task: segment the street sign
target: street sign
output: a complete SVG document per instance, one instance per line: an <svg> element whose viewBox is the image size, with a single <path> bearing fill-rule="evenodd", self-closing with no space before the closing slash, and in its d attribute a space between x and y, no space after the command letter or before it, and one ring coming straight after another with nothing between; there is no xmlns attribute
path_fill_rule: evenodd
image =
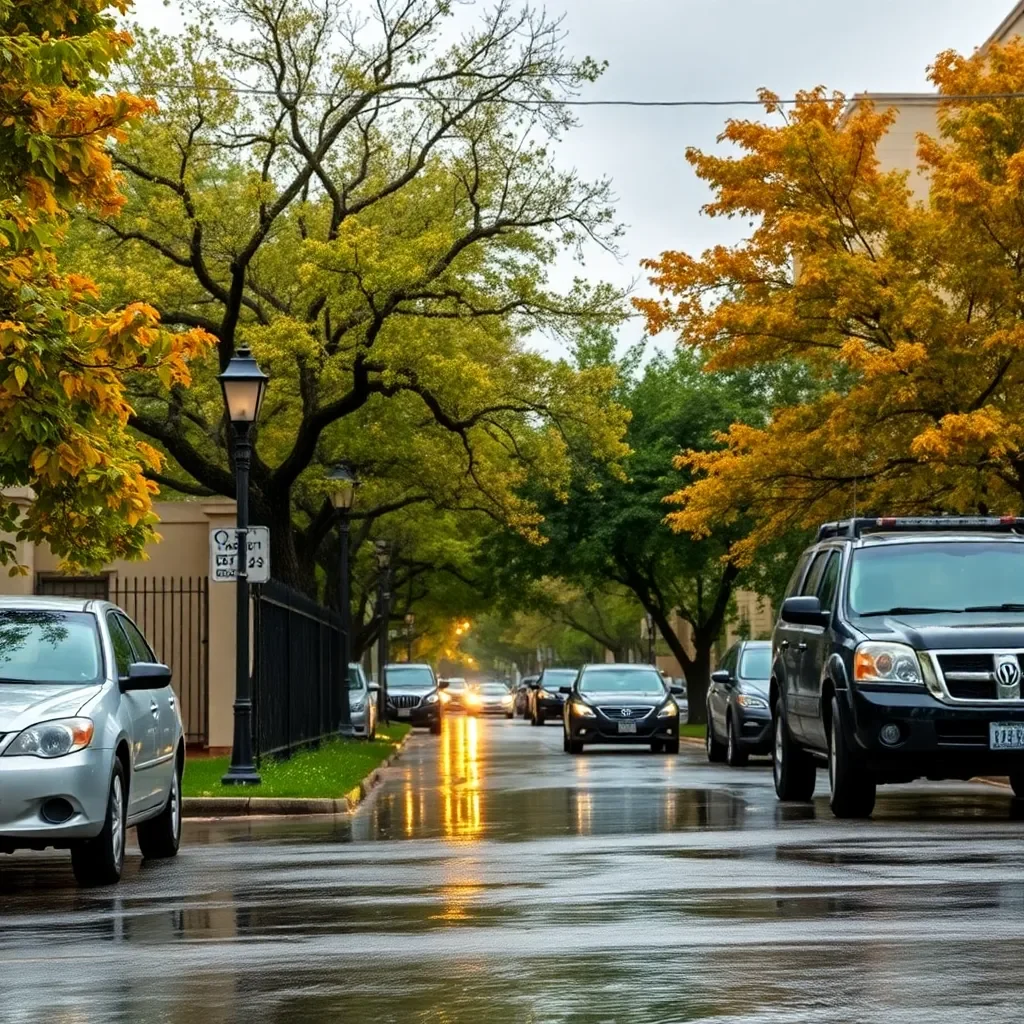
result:
<svg viewBox="0 0 1024 1024"><path fill-rule="evenodd" d="M211 569L211 577L214 582L229 582L236 580L237 564L237 531L233 528L213 528L210 535ZM270 578L270 536L268 527L252 526L247 531L248 564L247 569L249 582L255 584L268 582Z"/></svg>

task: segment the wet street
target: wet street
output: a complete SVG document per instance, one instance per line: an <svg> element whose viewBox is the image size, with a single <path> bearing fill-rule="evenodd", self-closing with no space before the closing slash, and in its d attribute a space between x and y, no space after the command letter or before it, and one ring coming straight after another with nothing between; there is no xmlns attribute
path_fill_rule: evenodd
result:
<svg viewBox="0 0 1024 1024"><path fill-rule="evenodd" d="M143 865L134 847L121 886L91 893L75 890L66 854L20 855L0 860L0 1022L200 1021L204 1024L313 1021L418 1022L817 1022L1003 1022L1020 1018L1020 966L1024 956L1024 831L1006 791L982 785L917 785L882 789L873 822L835 823L821 794L812 806L778 806L767 761L739 771L710 765L696 746L675 757L626 748L571 757L562 753L560 729L515 722L453 719L440 739L418 735L353 821L301 818L187 823L182 853L175 862Z"/></svg>

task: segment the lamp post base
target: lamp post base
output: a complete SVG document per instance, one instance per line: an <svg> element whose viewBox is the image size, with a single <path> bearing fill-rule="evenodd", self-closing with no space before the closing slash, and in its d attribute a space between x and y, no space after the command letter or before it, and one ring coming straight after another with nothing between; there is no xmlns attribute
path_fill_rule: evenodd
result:
<svg viewBox="0 0 1024 1024"><path fill-rule="evenodd" d="M227 786L255 786L261 784L261 777L254 766L246 766L232 766L226 774L221 778L221 784Z"/></svg>

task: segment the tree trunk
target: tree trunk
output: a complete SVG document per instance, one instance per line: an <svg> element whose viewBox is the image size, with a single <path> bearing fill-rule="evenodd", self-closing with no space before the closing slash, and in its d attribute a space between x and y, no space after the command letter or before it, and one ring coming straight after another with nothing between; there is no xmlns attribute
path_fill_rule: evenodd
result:
<svg viewBox="0 0 1024 1024"><path fill-rule="evenodd" d="M707 696L710 682L712 643L706 642L696 648L694 657L686 669L686 674L689 711L688 722L698 724L706 724Z"/></svg>

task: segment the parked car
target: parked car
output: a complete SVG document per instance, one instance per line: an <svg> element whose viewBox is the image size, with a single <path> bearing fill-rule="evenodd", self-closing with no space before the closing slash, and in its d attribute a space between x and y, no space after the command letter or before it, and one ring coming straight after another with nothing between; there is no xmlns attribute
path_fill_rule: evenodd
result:
<svg viewBox="0 0 1024 1024"><path fill-rule="evenodd" d="M447 678L448 685L444 692L444 698L445 710L449 712L466 711L466 703L465 699L470 687L467 681L462 677Z"/></svg>
<svg viewBox="0 0 1024 1024"><path fill-rule="evenodd" d="M123 870L127 828L136 827L141 852L146 859L173 857L178 851L181 832L181 785L185 753L182 725L167 666L160 664L138 627L116 607L103 601L24 597L0 599L0 852L51 847L70 850L74 876L83 887L117 883Z"/></svg>
<svg viewBox="0 0 1024 1024"><path fill-rule="evenodd" d="M564 697L561 688L572 684L577 675L578 669L544 668L530 690L530 721L535 726L541 726L548 720L560 718L564 702Z"/></svg>
<svg viewBox="0 0 1024 1024"><path fill-rule="evenodd" d="M975 776L1008 776L1015 795L1024 798L1024 702L1021 691L1024 632L1024 519L976 517L886 518L855 519L822 525L816 542L803 553L788 586L774 633L770 700L773 715L775 788L781 800L810 800L819 763L828 764L831 809L838 817L866 817L872 813L878 784L928 779L968 779Z"/></svg>
<svg viewBox="0 0 1024 1024"><path fill-rule="evenodd" d="M349 699L350 719L354 735L372 740L376 739L377 709L376 695L377 687L369 683L360 664L352 663L349 667Z"/></svg>
<svg viewBox="0 0 1024 1024"><path fill-rule="evenodd" d="M712 673L707 696L707 711L706 750L709 761L716 762L726 761L732 768L746 764L750 755L770 754L772 746L771 716L768 695L772 656L770 641L740 641L732 646L726 654L718 670Z"/></svg>
<svg viewBox="0 0 1024 1024"><path fill-rule="evenodd" d="M441 734L444 715L444 703L439 695L448 687L448 681L438 681L431 666L426 664L397 663L386 666L385 682L389 717L410 723L413 727L428 728L433 735Z"/></svg>
<svg viewBox="0 0 1024 1024"><path fill-rule="evenodd" d="M530 707L531 685L537 681L538 676L524 676L514 690L514 713L521 716L525 719L530 717Z"/></svg>
<svg viewBox="0 0 1024 1024"><path fill-rule="evenodd" d="M487 681L470 690L466 697L467 709L470 715L501 714L509 719L513 718L513 697L508 688L503 682Z"/></svg>
<svg viewBox="0 0 1024 1024"><path fill-rule="evenodd" d="M661 674L652 666L637 664L619 665L595 664L583 666L572 685L562 688L566 698L563 713L563 748L567 753L580 754L588 744L649 744L653 752L679 753L679 714L672 690L666 686Z"/></svg>

